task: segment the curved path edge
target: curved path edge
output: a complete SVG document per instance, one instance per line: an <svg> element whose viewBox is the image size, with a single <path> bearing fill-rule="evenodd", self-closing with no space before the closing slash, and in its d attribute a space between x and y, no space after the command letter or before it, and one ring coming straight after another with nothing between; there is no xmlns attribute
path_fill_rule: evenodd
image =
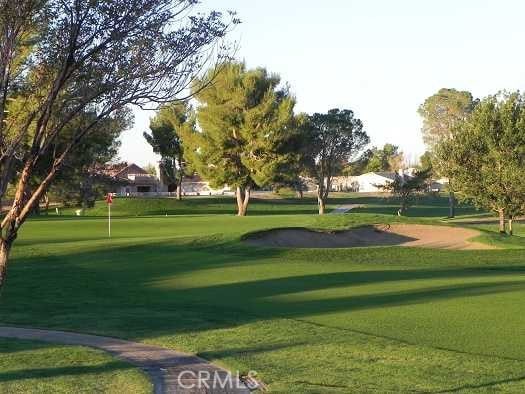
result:
<svg viewBox="0 0 525 394"><path fill-rule="evenodd" d="M60 344L85 346L95 348L109 353L120 360L127 362L143 370L149 377L153 384L155 394L171 393L192 394L208 393L219 394L249 394L250 392L237 378L228 371L212 364L196 356L156 346L109 337L61 331L5 326L0 326L0 337L41 341ZM232 381L231 385L224 387L220 384L212 385L214 377L219 382ZM209 380L205 379L210 376Z"/></svg>

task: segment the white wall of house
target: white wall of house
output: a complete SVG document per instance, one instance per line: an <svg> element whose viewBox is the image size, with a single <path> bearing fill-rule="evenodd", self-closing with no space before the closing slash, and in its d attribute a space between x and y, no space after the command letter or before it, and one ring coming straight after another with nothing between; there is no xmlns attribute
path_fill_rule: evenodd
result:
<svg viewBox="0 0 525 394"><path fill-rule="evenodd" d="M364 174L357 177L358 189L359 192L381 192L385 191L380 187L386 185L392 182L392 179L385 177L375 173L371 172L371 173Z"/></svg>
<svg viewBox="0 0 525 394"><path fill-rule="evenodd" d="M332 191L365 192L384 192L384 190L380 187L392 182L392 179L376 173L372 172L356 176L344 176L334 177L332 181Z"/></svg>

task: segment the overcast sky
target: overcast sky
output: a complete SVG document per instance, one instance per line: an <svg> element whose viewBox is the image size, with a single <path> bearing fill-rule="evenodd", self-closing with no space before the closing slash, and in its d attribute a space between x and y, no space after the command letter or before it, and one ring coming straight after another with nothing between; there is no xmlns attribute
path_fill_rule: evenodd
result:
<svg viewBox="0 0 525 394"><path fill-rule="evenodd" d="M380 145L389 142L399 145L405 153L414 158L424 151L420 133L421 122L416 110L425 98L444 87L471 91L478 98L502 89L522 89L525 85L525 29L523 25L525 2L518 0L446 0L432 1L408 0L202 0L203 7L220 10L235 9L242 22L231 35L231 39L239 41L238 59L245 60L249 67L263 66L280 74L283 80L288 82L297 98L297 111L322 112L335 107L352 109L363 122L372 140L372 145ZM149 112L135 111L136 121L133 129L124 133L122 137L121 159L142 165L157 159L141 135L148 127Z"/></svg>

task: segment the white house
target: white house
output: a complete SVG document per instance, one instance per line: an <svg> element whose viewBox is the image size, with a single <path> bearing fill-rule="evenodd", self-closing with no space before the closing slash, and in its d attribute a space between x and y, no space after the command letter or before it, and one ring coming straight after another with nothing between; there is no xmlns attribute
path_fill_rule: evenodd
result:
<svg viewBox="0 0 525 394"><path fill-rule="evenodd" d="M387 185L395 180L396 174L393 172L369 172L356 177L357 187L356 191L361 192L384 192L384 189L382 187Z"/></svg>
<svg viewBox="0 0 525 394"><path fill-rule="evenodd" d="M334 177L332 183L332 189L335 191L370 192L384 192L382 187L394 181L396 174L393 172L371 172L356 176L346 176Z"/></svg>

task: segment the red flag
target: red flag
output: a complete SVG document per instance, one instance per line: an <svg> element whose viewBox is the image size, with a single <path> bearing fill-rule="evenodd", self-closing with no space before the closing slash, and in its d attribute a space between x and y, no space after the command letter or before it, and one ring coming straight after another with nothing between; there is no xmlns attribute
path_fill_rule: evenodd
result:
<svg viewBox="0 0 525 394"><path fill-rule="evenodd" d="M108 193L106 199L107 204L110 204L108 205L112 204L113 200L113 198L111 193Z"/></svg>

